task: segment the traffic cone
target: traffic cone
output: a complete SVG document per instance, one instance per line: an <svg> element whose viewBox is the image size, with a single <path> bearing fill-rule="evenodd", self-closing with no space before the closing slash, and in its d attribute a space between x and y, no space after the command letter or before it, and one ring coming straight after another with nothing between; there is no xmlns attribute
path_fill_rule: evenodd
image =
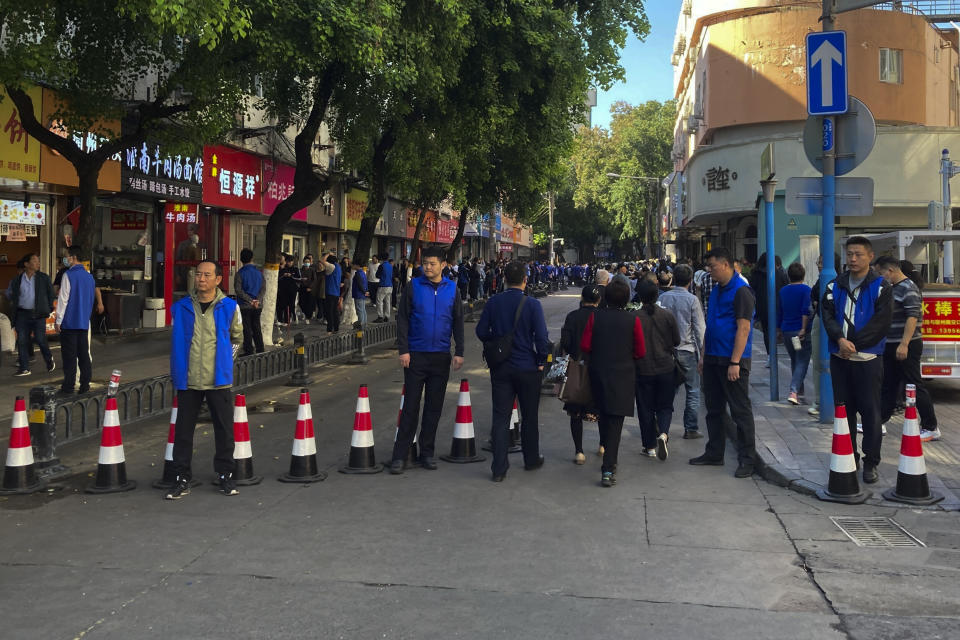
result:
<svg viewBox="0 0 960 640"><path fill-rule="evenodd" d="M24 396L17 396L15 402L15 411L13 415L5 469L0 494L27 494L35 492L44 488L44 482L37 478Z"/></svg>
<svg viewBox="0 0 960 640"><path fill-rule="evenodd" d="M926 471L916 407L916 388L911 383L906 390L906 404L896 487L883 492L883 497L887 500L917 505L928 505L942 500L944 496L930 491Z"/></svg>
<svg viewBox="0 0 960 640"><path fill-rule="evenodd" d="M453 437L450 455L440 455L441 460L454 463L463 463L480 462L485 460L485 456L478 454L473 422L468 379L462 379L460 389Z"/></svg>
<svg viewBox="0 0 960 640"><path fill-rule="evenodd" d="M845 405L840 404L835 407L835 415L828 487L827 489L820 489L815 493L820 500L850 504L860 504L864 502L870 497L871 493L867 491L861 491L857 477L857 467L850 435Z"/></svg>
<svg viewBox="0 0 960 640"><path fill-rule="evenodd" d="M176 481L176 472L173 462L173 452L175 440L175 429L178 413L177 397L174 393L168 435L168 440L165 447L163 475L161 479L154 482L152 486L158 489L165 489L173 487ZM190 487L196 486L200 484L200 480L190 479Z"/></svg>
<svg viewBox="0 0 960 640"><path fill-rule="evenodd" d="M358 395L348 463L339 469L340 473L351 474L371 474L383 471L383 464L377 464L375 460L374 443L367 385L360 386Z"/></svg>
<svg viewBox="0 0 960 640"><path fill-rule="evenodd" d="M237 485L245 486L259 484L263 478L254 474L252 450L251 446L245 396L244 394L237 394L235 398L234 421L234 457L236 465L234 476Z"/></svg>
<svg viewBox="0 0 960 640"><path fill-rule="evenodd" d="M515 397L510 419L509 426L508 453L517 453L522 451L520 440L520 419L518 411L518 405L517 400ZM481 448L486 451L493 451L492 440L492 432L491 437L483 447Z"/></svg>
<svg viewBox="0 0 960 640"><path fill-rule="evenodd" d="M417 440L417 432L415 431L413 440L410 447L408 449L407 454L404 460L404 468L410 468L419 466L419 462ZM401 393L401 398L400 409L398 413L397 424L397 428L395 436L395 444L399 434L400 421L405 401L405 385L403 385Z"/></svg>
<svg viewBox="0 0 960 640"><path fill-rule="evenodd" d="M277 479L283 482L289 482L306 483L323 480L328 476L325 472L319 471L316 458L316 450L309 393L307 389L301 389L297 418L295 437L293 443L290 467L289 471Z"/></svg>
<svg viewBox="0 0 960 640"><path fill-rule="evenodd" d="M128 491L136 488L136 483L127 479L125 464L125 459L117 407L117 401L115 397L108 397L101 430L101 441L97 472L95 482L86 488L87 493L107 493Z"/></svg>

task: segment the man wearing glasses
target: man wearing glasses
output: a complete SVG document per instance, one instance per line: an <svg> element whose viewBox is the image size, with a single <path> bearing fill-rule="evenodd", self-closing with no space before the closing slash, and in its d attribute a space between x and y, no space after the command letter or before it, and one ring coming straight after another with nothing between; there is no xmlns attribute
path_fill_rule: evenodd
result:
<svg viewBox="0 0 960 640"><path fill-rule="evenodd" d="M228 496L238 494L233 473L235 468L232 423L232 391L234 359L243 338L241 314L237 302L225 296L219 287L222 277L221 266L210 261L202 261L197 265L195 293L178 301L170 308L173 321L171 359L171 373L177 392L178 409L173 454L173 464L177 474L176 482L164 497L169 500L178 500L189 493L194 430L202 401L206 400L214 427L216 449L213 466L219 477L221 492Z"/></svg>

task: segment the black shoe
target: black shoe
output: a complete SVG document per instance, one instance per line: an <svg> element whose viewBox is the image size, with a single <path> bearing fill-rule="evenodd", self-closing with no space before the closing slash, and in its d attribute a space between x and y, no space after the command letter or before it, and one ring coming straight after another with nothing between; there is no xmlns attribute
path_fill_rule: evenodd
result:
<svg viewBox="0 0 960 640"><path fill-rule="evenodd" d="M656 455L659 460L664 461L667 459L668 455L667 443L668 439L668 434L663 433L658 436L656 443Z"/></svg>
<svg viewBox="0 0 960 640"><path fill-rule="evenodd" d="M165 499L170 500L178 500L190 493L190 482L189 478L185 478L178 476L174 485L170 488L165 496Z"/></svg>
<svg viewBox="0 0 960 640"><path fill-rule="evenodd" d="M27 369L19 369L16 373L12 374L16 377L22 377L31 375L31 371Z"/></svg>
<svg viewBox="0 0 960 640"><path fill-rule="evenodd" d="M505 474L493 474L492 477L492 481L495 482L500 483L498 482L503 482L505 478Z"/></svg>
<svg viewBox="0 0 960 640"><path fill-rule="evenodd" d="M755 469L753 465L749 464L741 463L736 470L734 476L737 478L746 478L751 477L754 473Z"/></svg>
<svg viewBox="0 0 960 640"><path fill-rule="evenodd" d="M394 460L390 463L389 472L394 475L399 475L404 473L404 460Z"/></svg>
<svg viewBox="0 0 960 640"><path fill-rule="evenodd" d="M89 385L81 385L78 390L77 393L79 394L83 394L87 393L91 390L90 389Z"/></svg>
<svg viewBox="0 0 960 640"><path fill-rule="evenodd" d="M710 457L706 454L689 460L689 464L693 465L710 466L723 466L725 461L721 458L716 458Z"/></svg>
<svg viewBox="0 0 960 640"><path fill-rule="evenodd" d="M47 364L47 372L52 372L56 369L56 365L54 361L51 361L51 362Z"/></svg>
<svg viewBox="0 0 960 640"><path fill-rule="evenodd" d="M683 435L683 439L699 439L704 437L699 431L695 430L685 430Z"/></svg>
<svg viewBox="0 0 960 640"><path fill-rule="evenodd" d="M421 464L422 468L429 470L437 470L438 468L435 458L426 456L421 459Z"/></svg>
<svg viewBox="0 0 960 640"><path fill-rule="evenodd" d="M879 478L876 466L869 465L865 464L863 470L863 479L864 483L868 484L872 484L877 482Z"/></svg>
<svg viewBox="0 0 960 640"><path fill-rule="evenodd" d="M239 494L232 472L227 474L221 474L219 477L220 491L226 496L231 496Z"/></svg>
<svg viewBox="0 0 960 640"><path fill-rule="evenodd" d="M606 487L613 487L616 483L616 478L614 473L610 472L603 472L601 480L601 486Z"/></svg>
<svg viewBox="0 0 960 640"><path fill-rule="evenodd" d="M545 459L543 455L540 455L537 460L537 461L531 464L525 464L524 469L527 470L534 470L538 469L544 465Z"/></svg>
<svg viewBox="0 0 960 640"><path fill-rule="evenodd" d="M71 389L61 388L60 388L57 393L58 396L66 396L73 395L74 393L74 389L70 388Z"/></svg>

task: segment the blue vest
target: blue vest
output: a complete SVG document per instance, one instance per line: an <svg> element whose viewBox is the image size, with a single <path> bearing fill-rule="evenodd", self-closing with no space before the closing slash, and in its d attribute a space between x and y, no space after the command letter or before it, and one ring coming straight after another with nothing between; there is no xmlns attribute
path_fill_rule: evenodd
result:
<svg viewBox="0 0 960 640"><path fill-rule="evenodd" d="M444 279L435 287L424 275L411 280L409 287L412 308L409 319L408 347L411 352L450 352L454 308L458 295L456 284L452 280Z"/></svg>
<svg viewBox="0 0 960 640"><path fill-rule="evenodd" d="M882 277L874 277L872 280L861 285L854 308L854 313L852 318L855 332L861 330L869 321L875 313L876 303L881 293L884 281ZM847 289L839 286L836 280L831 283L833 290L836 321L843 327L845 319L844 313L849 297ZM885 349L886 337L872 347L862 349L861 352L877 355L882 355ZM831 339L828 344L828 349L831 354L839 351L838 344Z"/></svg>
<svg viewBox="0 0 960 640"><path fill-rule="evenodd" d="M381 265L381 271L380 284L381 288L391 288L393 285L393 265L388 262L383 262Z"/></svg>
<svg viewBox="0 0 960 640"><path fill-rule="evenodd" d="M94 302L96 285L93 276L87 272L82 264L76 264L68 270L65 275L69 278L70 290L66 312L63 317L61 324L61 329L76 330L88 330Z"/></svg>
<svg viewBox="0 0 960 640"><path fill-rule="evenodd" d="M705 339L705 355L728 358L732 356L737 329L737 320L735 315L734 302L737 291L742 287L749 286L735 273L729 283L725 286L716 285L711 292L708 308ZM747 341L742 357L750 359L752 351L752 330L748 335Z"/></svg>
<svg viewBox="0 0 960 640"><path fill-rule="evenodd" d="M338 263L333 272L325 277L326 285L326 294L329 296L340 296L341 286L342 270Z"/></svg>
<svg viewBox="0 0 960 640"><path fill-rule="evenodd" d="M176 390L184 390L188 388L189 359L196 317L192 296L185 296L172 305L171 310L172 321L171 374ZM233 384L234 363L233 358L233 348L231 340L231 326L237 310L237 302L231 298L223 297L213 305L214 320L216 328L216 345L214 385L218 387Z"/></svg>

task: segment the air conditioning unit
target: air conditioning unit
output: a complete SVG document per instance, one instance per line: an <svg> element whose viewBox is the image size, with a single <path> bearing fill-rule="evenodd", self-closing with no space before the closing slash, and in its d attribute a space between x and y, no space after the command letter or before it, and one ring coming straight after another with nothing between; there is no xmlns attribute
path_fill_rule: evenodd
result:
<svg viewBox="0 0 960 640"><path fill-rule="evenodd" d="M696 132L699 128L702 119L695 115L692 115L687 118L687 129L691 132Z"/></svg>
<svg viewBox="0 0 960 640"><path fill-rule="evenodd" d="M677 38L675 45L674 53L679 56L683 54L686 49L686 35L680 34Z"/></svg>
<svg viewBox="0 0 960 640"><path fill-rule="evenodd" d="M691 60L696 61L699 55L700 49L700 45L698 44L696 45L692 45L689 49L689 56Z"/></svg>
<svg viewBox="0 0 960 640"><path fill-rule="evenodd" d="M684 15L691 16L692 14L692 10L693 0L683 0L682 7L682 12Z"/></svg>

